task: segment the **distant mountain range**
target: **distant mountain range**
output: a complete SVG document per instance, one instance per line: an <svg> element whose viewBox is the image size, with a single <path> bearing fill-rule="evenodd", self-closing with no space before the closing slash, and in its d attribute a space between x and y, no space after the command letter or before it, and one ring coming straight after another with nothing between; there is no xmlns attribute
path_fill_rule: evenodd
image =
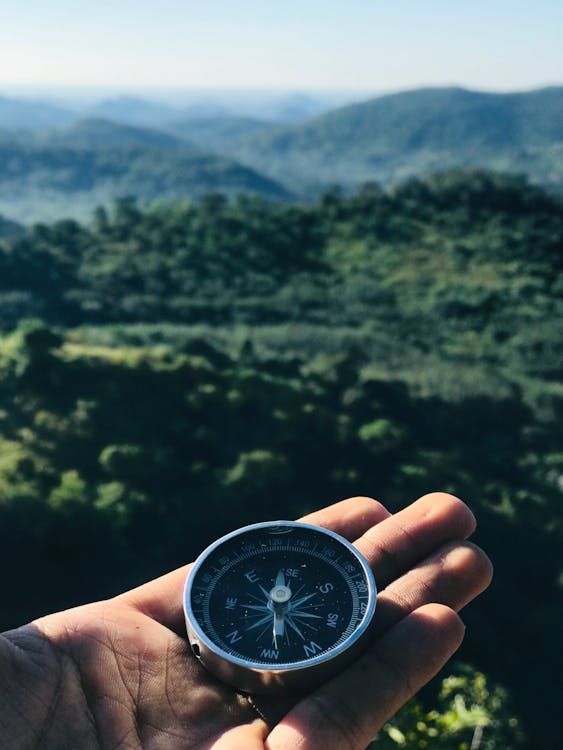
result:
<svg viewBox="0 0 563 750"><path fill-rule="evenodd" d="M85 119L106 119L116 122L144 127L162 127L173 121L229 117L243 117L275 122L292 122L301 121L330 110L337 106L359 99L360 95L332 92L313 94L300 92L252 91L237 90L216 92L211 90L185 94L172 101L155 100L139 96L123 95L114 95L95 101L85 101L79 97L24 99L0 96L0 130L24 129L34 131L49 127L64 127Z"/></svg>
<svg viewBox="0 0 563 750"><path fill-rule="evenodd" d="M307 190L319 188L330 183L337 183L347 188L367 179L388 183L413 175L451 167L476 166L529 173L533 179L556 188L563 188L563 87L553 87L527 93L495 94L470 91L458 88L424 89L379 97L367 102L344 107L291 127L280 127L229 139L219 150L287 184ZM196 141L194 134L186 131Z"/></svg>
<svg viewBox="0 0 563 750"><path fill-rule="evenodd" d="M0 132L24 129L33 131L47 128L64 127L69 125L76 120L76 113L46 101L17 99L0 96Z"/></svg>
<svg viewBox="0 0 563 750"><path fill-rule="evenodd" d="M291 113L286 109L283 122L231 114L203 101L193 110L175 108L131 97L108 100L89 110L93 116L77 121L76 114L48 103L0 99L0 213L23 222L69 215L85 218L97 204L125 194L137 195L141 201L198 196L208 191L260 193L272 199L308 198L337 183L347 190L368 179L385 184L451 167L481 167L529 174L532 180L556 190L563 190L563 86L522 93L496 94L471 91L460 88L423 89L377 97L365 102L344 106L302 121L288 123ZM270 102L293 110L293 116L312 104L305 96Z"/></svg>

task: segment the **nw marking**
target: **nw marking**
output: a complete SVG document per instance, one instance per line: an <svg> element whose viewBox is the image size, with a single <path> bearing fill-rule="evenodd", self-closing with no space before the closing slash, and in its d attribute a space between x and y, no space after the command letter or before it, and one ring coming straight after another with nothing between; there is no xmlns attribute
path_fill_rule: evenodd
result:
<svg viewBox="0 0 563 750"><path fill-rule="evenodd" d="M271 659L275 659L277 660L279 656L279 652L278 650L270 649L263 648L260 654L261 658Z"/></svg>

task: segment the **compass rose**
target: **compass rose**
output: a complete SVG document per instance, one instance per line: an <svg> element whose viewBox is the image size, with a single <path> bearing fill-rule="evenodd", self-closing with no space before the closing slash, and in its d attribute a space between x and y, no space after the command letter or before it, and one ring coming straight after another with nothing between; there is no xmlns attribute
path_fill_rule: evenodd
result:
<svg viewBox="0 0 563 750"><path fill-rule="evenodd" d="M322 619L320 615L315 614L309 610L315 607L313 600L317 592L303 594L304 585L302 585L294 595L290 588L286 583L284 573L281 569L276 576L273 588L269 591L261 585L259 587L264 596L263 602L259 604L250 603L243 606L257 614L249 615L259 618L245 630L252 630L264 626L258 635L256 640L260 639L271 626L272 634L272 641L275 649L279 648L278 637L285 638L286 645L290 645L290 635L286 625L303 640L307 639L301 628L307 627L313 630L318 630L308 621ZM252 597L258 601L258 597Z"/></svg>

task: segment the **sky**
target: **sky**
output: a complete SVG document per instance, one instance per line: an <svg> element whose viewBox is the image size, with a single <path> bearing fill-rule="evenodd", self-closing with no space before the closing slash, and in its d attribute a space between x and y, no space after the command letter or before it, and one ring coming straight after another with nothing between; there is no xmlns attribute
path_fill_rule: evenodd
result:
<svg viewBox="0 0 563 750"><path fill-rule="evenodd" d="M563 2L556 0L320 0L78 0L0 0L0 87L51 86L99 86L120 89L147 88L241 88L362 90L385 91L428 85L458 84L486 90L517 90L563 82Z"/></svg>

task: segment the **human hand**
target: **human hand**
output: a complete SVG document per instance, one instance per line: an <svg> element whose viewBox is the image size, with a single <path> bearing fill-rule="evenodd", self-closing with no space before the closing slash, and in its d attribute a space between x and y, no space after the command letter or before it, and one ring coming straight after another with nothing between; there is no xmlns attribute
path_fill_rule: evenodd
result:
<svg viewBox="0 0 563 750"><path fill-rule="evenodd" d="M354 542L372 566L379 589L374 639L364 653L349 667L304 698L246 697L208 674L194 657L186 640L182 604L182 591L189 565L112 599L54 614L4 634L0 641L0 733L8 750L100 750L108 748L124 750L363 750L384 723L441 668L462 642L464 628L456 612L488 586L492 567L482 550L464 541L475 529L474 517L464 503L445 493L433 493L394 515L369 498L352 498L306 516L303 520L332 530Z"/></svg>

